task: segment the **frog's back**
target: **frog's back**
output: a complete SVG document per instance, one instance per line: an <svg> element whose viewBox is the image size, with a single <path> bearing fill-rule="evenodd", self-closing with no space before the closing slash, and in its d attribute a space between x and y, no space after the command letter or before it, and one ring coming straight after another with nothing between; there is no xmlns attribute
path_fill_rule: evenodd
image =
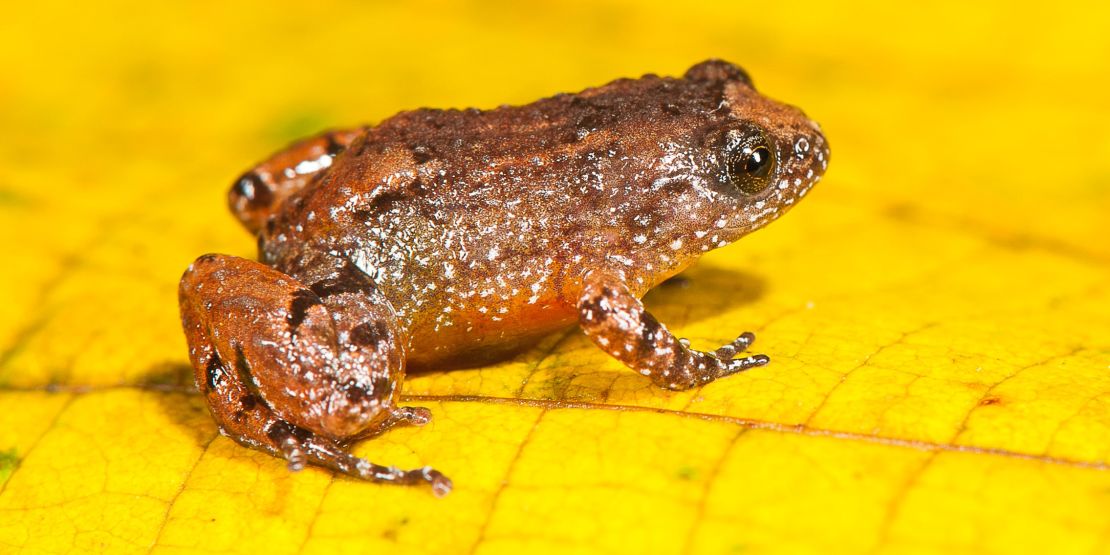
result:
<svg viewBox="0 0 1110 555"><path fill-rule="evenodd" d="M649 75L639 79L622 79L574 94L563 93L521 106L503 106L490 110L451 110L423 109L400 113L376 126L367 135L367 145L381 147L397 144L415 149L415 158L426 162L443 158L458 167L462 161L479 162L483 160L521 160L521 156L554 155L579 149L588 137L598 134L612 136L663 123L672 122L680 115L704 115L715 109L720 100L720 92L706 94L707 84Z"/></svg>

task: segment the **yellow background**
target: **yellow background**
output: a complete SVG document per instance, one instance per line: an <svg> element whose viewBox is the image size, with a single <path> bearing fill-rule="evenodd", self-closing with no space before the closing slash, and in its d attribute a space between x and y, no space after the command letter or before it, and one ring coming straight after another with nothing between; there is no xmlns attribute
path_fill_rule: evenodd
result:
<svg viewBox="0 0 1110 555"><path fill-rule="evenodd" d="M1104 4L741 2L424 3L302 2L72 2L11 2L0 19L0 516L0 552L455 553L595 552L600 553L1110 553L1110 70L1110 22ZM833 149L827 178L782 222L702 259L687 284L649 293L647 305L676 332L710 349L751 328L773 364L687 393L666 393L606 357L575 330L554 336L533 351L495 367L414 377L405 384L411 401L432 408L436 421L424 429L401 429L357 446L356 453L390 465L432 464L455 479L456 492L437 500L426 490L364 484L314 469L291 475L281 462L221 438L191 384L176 309L176 279L194 256L211 251L253 256L253 242L226 213L223 196L234 175L292 139L325 127L377 121L407 107L495 107L649 72L673 75L709 56L744 65L762 92L798 105L823 124Z"/></svg>

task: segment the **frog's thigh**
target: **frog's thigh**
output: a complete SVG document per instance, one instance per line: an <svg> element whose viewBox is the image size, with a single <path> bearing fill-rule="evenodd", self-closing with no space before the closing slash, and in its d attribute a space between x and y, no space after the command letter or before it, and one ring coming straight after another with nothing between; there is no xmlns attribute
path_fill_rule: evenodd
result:
<svg viewBox="0 0 1110 555"><path fill-rule="evenodd" d="M228 198L231 210L252 233L257 233L283 201L333 164L334 158L344 151L365 129L360 129L330 131L295 143L273 154L269 158L243 174L232 185Z"/></svg>
<svg viewBox="0 0 1110 555"><path fill-rule="evenodd" d="M317 294L287 275L255 262L231 256L207 255L198 259L183 276L179 290L182 318L197 383L222 431L240 443L284 457L295 470L310 462L364 479L398 483L430 482L439 494L450 489L450 481L431 468L408 471L376 465L347 453L339 441L352 435L372 433L401 422L424 423L427 412L393 406L403 373L403 356L396 346L396 333L380 320L362 321L360 317L375 317L369 303L355 303L332 312ZM345 401L363 401L374 398L368 420L340 411L328 410Z"/></svg>
<svg viewBox="0 0 1110 555"><path fill-rule="evenodd" d="M594 271L585 276L582 291L578 300L579 322L586 335L603 350L629 367L652 379L658 386L679 390L710 382L718 378L768 363L769 359L763 355L755 355L734 359L735 354L748 348L755 336L747 331L733 342L712 353L689 349L684 341L678 339L644 308L641 302L631 293L623 282L609 273Z"/></svg>

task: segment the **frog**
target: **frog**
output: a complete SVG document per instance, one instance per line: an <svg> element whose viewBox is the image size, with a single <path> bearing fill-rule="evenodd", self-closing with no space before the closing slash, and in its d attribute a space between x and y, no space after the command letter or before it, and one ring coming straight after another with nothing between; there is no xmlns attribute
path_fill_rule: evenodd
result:
<svg viewBox="0 0 1110 555"><path fill-rule="evenodd" d="M725 246L780 217L822 179L831 152L820 127L796 107L762 96L742 67L713 58L690 67L681 77L624 78L576 93L562 93L527 104L486 109L420 109L404 111L373 125L322 132L273 154L235 180L228 193L230 211L257 240L258 261L213 252L196 258L179 281L179 307L195 381L221 433L241 444L283 458L291 471L313 465L371 482L428 486L439 497L453 490L452 480L430 466L406 470L354 456L350 446L400 425L423 426L432 420L429 408L402 406L401 391L406 372L480 366L518 354L551 333L577 325L599 349L664 390L683 391L769 363L767 355L746 354L755 337L748 331L716 350L700 351L672 333L642 305L643 294L692 265L703 253Z"/></svg>

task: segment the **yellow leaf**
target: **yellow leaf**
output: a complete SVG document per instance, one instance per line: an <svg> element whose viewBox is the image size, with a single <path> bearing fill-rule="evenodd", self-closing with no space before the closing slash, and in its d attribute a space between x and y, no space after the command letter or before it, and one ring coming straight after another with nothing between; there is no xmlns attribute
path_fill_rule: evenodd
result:
<svg viewBox="0 0 1110 555"><path fill-rule="evenodd" d="M305 3L200 4L58 3L13 3L0 23L0 219L3 223L0 322L0 553L128 552L317 553L814 553L843 552L1110 553L1110 142L1108 10L1102 3L946 2L908 9L884 2L642 3L407 4ZM381 119L403 108L517 103L645 72L675 74L709 56L746 66L763 92L799 105L822 124L834 150L829 175L797 209L771 227L703 258L685 282L651 292L645 302L673 331L711 349L752 328L772 364L684 393L663 392L601 353L576 330L559 333L511 361L479 369L414 375L404 384L408 403L431 407L435 421L423 429L398 429L355 447L358 455L396 466L434 465L454 479L457 490L440 500L425 489L368 485L313 468L293 475L282 462L221 437L192 385L175 300L177 278L192 258L207 251L253 256L253 242L224 210L224 194L232 176L295 137L327 127Z"/></svg>

